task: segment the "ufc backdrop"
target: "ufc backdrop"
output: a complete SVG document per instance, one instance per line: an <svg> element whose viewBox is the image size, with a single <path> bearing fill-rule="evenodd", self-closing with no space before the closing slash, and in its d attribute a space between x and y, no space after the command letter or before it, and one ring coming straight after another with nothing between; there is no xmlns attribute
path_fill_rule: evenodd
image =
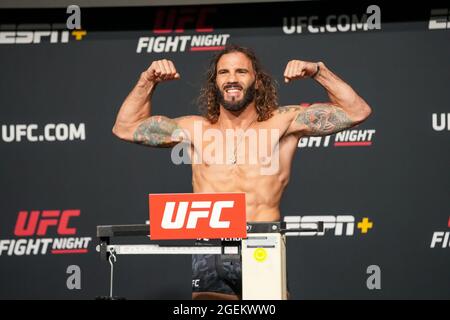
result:
<svg viewBox="0 0 450 320"><path fill-rule="evenodd" d="M66 9L4 9L0 11L0 155L0 299L91 299L109 293L109 266L96 251L96 225L143 224L148 220L148 193L192 193L190 165L173 165L170 149L154 149L120 141L111 132L119 107L143 71L155 60L164 58L173 60L182 80L159 84L154 96L152 113L173 117L199 113L196 101L210 58L226 44L238 44L253 48L267 71L278 81L280 105L328 101L325 90L313 80L295 81L287 85L283 81L284 68L289 60L321 61L353 87L372 107L373 113L366 122L347 131L326 137L301 139L294 161L289 185L282 199L281 208L283 216L316 217L327 222L324 235L289 237L287 241L287 267L289 287L292 299L450 299L450 200L450 31L449 4L405 4L397 8L379 2L382 29L370 29L365 22L368 4L348 5L315 2L175 7L81 8L81 30L68 30ZM115 269L114 294L129 299L189 299L191 290L191 256L119 256ZM145 237L139 243L149 243Z"/></svg>

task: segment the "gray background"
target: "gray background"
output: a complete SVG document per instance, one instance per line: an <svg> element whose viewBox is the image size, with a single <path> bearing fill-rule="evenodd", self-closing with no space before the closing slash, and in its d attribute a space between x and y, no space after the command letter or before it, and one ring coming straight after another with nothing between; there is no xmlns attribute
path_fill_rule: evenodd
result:
<svg viewBox="0 0 450 320"><path fill-rule="evenodd" d="M427 30L431 9L450 7L430 4L398 9L382 4L382 31L285 35L282 31L283 16L318 15L322 18L330 14L361 14L368 5L335 5L302 2L298 3L215 6L214 34L231 33L230 41L253 48L267 70L278 81L280 104L327 101L326 93L318 84L307 80L284 85L282 76L286 63L291 59L321 61L345 80L372 106L373 115L357 129L377 129L371 147L298 148L290 181L280 206L283 215L353 215L357 221L369 216L375 227L363 236L356 227L354 236L335 236L332 231L321 237L288 238L288 263L289 285L293 299L450 299L449 248L429 248L433 232L450 230L447 225L450 213L449 191L450 131L433 131L431 118L433 113L448 113L450 102L450 30ZM159 86L154 98L154 114L162 114L170 117L198 113L195 103L207 64L214 52L189 52L160 54L136 53L138 37L151 36L156 8L82 8L82 26L89 32L82 41L71 40L66 44L56 44L0 45L0 124L86 123L86 141L0 143L0 239L14 239L14 228L19 210L80 209L82 215L70 224L78 230L77 235L94 237L87 254L75 255L0 256L0 299L90 298L108 293L109 269L95 251L95 225L145 223L148 215L147 194L153 193L191 192L190 167L171 164L170 150L154 149L125 143L112 136L111 129L121 103L135 83L140 73L155 59L167 58L174 61L183 79ZM190 257L145 256L120 258L116 272L116 295L139 299L174 299L190 297ZM0 10L0 24L47 23L65 23L66 15L63 9ZM66 289L66 268L74 263L82 269L82 290ZM381 290L368 290L366 268L374 264L381 267ZM194 34L195 30L186 30L186 34Z"/></svg>

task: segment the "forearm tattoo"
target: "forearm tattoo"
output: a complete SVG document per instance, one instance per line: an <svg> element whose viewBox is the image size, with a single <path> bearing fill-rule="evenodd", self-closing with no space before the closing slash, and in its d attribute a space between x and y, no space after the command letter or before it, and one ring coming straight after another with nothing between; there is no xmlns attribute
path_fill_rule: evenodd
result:
<svg viewBox="0 0 450 320"><path fill-rule="evenodd" d="M314 104L307 108L302 112L299 113L295 121L299 125L306 126L306 133L309 135L327 135L338 132L351 127L354 123L341 108L332 105L324 104Z"/></svg>
<svg viewBox="0 0 450 320"><path fill-rule="evenodd" d="M154 116L156 117L151 117L143 122L135 131L133 137L135 142L150 146L163 147L168 146L172 146L180 141L172 140L172 135L176 129L180 129L175 121L166 117L160 116Z"/></svg>

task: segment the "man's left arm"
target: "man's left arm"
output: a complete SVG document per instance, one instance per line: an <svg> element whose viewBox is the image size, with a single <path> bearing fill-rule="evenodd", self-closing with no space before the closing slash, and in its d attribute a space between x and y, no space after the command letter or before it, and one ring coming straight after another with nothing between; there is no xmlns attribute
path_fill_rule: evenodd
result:
<svg viewBox="0 0 450 320"><path fill-rule="evenodd" d="M293 80L307 78L313 78L324 87L328 94L330 102L313 104L308 107L292 106L288 107L288 109L295 111L292 121L288 129L287 133L299 133L303 136L319 136L332 134L352 127L366 120L371 113L371 108L351 87L326 67L324 63L320 62L316 63L297 60L293 60L288 63L284 74L285 82L289 82Z"/></svg>

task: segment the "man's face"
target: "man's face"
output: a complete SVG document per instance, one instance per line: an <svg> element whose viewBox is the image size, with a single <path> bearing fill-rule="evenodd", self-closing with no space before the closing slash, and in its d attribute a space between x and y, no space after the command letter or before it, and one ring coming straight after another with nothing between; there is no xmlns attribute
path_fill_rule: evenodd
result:
<svg viewBox="0 0 450 320"><path fill-rule="evenodd" d="M239 52L232 52L234 53L225 54L220 58L217 64L217 71L216 78L217 92L219 99L219 103L228 110L233 111L239 111L243 109L254 100L255 92L255 72L254 72L251 60L244 54Z"/></svg>

